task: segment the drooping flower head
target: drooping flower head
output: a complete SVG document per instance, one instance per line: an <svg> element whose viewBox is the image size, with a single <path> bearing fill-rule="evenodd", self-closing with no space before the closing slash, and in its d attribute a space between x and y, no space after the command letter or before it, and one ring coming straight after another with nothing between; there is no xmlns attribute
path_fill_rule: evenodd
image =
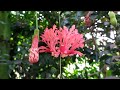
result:
<svg viewBox="0 0 120 90"><path fill-rule="evenodd" d="M30 54L29 52L29 62L32 63L37 63L39 59L39 51L38 47L39 39L39 30L37 28L35 31L34 29L34 34L32 38L32 44L30 49L29 50Z"/></svg>
<svg viewBox="0 0 120 90"><path fill-rule="evenodd" d="M68 28L64 26L63 28L58 29L57 30L56 25L54 25L53 28L50 29L46 28L44 32L41 36L42 40L43 43L44 41L47 45L46 47L44 46L39 47L39 51L40 53L45 52L49 52L53 55L52 56L58 57L59 55L64 58L64 57L71 56L77 54L81 56L82 56L82 53L78 51L75 50L78 48L83 48L84 44L82 43L84 43L83 36L82 34L79 34L77 29L75 29L75 25L73 25L69 30Z"/></svg>

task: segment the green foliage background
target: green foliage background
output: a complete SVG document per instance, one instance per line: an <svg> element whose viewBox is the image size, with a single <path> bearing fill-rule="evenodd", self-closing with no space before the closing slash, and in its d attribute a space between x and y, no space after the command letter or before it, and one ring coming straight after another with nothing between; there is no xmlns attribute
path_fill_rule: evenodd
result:
<svg viewBox="0 0 120 90"><path fill-rule="evenodd" d="M62 28L62 26L66 26L69 28L74 24L75 24L78 31L84 35L85 43L85 47L82 49L78 49L85 55L81 57L76 56L63 58L62 61L62 78L67 79L102 79L107 77L112 76L120 77L120 61L119 57L120 53L120 47L119 49L120 44L119 42L120 38L119 36L120 30L119 25L120 19L120 15L116 14L116 17L118 22L118 26L116 27L112 26L110 23L110 19L108 13L110 11L93 11L91 16L90 17L92 21L92 23L91 27L86 27L83 19L86 14L87 11L37 11L38 13L38 26L40 31L40 35L41 35L46 27L51 28L55 23L59 28L59 24ZM8 20L10 25L10 38L8 38L8 42L10 46L10 49L9 58L7 61L9 68L7 73L11 79L58 79L59 71L60 68L59 63L60 58L57 58L53 57L48 53L44 53L40 54L39 61L38 63L34 64L33 65L28 62L28 56L29 52L28 51L31 46L32 37L36 25L35 20L36 22L35 15L35 11L10 11L12 12L7 12L8 16ZM107 39L103 41L100 39L103 34ZM43 43L39 43L39 45L43 45ZM60 17L60 24L59 21L59 15ZM99 31L98 28L102 28ZM97 36L99 33L100 37ZM110 37L115 37L116 38L112 38ZM89 36L85 36L88 35L89 33Z"/></svg>

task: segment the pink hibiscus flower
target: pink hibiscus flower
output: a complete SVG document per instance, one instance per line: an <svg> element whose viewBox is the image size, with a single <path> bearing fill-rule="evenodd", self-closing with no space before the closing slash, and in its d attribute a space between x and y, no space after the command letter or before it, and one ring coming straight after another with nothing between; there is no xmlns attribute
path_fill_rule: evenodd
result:
<svg viewBox="0 0 120 90"><path fill-rule="evenodd" d="M39 47L39 51L40 53L45 52L51 52L52 54L52 56L58 57L59 55L64 58L65 57L69 56L73 56L73 55L77 54L81 56L82 56L82 53L78 51L75 50L78 48L83 48L84 46L83 42L84 44L83 35L81 34L79 34L77 29L75 29L75 25L73 25L68 31L68 28L64 26L63 29L61 27L59 31L56 27L56 25L54 25L53 28L50 29L46 28L44 34L42 34L41 39L42 37L42 42L44 42L48 45L46 47L44 46Z"/></svg>

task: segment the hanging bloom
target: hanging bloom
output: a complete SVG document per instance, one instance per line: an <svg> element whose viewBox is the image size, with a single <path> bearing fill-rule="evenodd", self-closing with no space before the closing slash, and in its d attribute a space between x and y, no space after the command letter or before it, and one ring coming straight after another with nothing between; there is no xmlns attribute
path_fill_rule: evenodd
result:
<svg viewBox="0 0 120 90"><path fill-rule="evenodd" d="M83 41L84 43L83 36L83 35L78 33L78 31L79 30L75 29L75 25L73 25L68 31L68 28L64 26L63 29L61 27L59 31L56 27L56 25L54 25L53 28L50 29L46 28L44 34L42 34L41 39L42 37L42 42L44 42L48 45L46 47L44 46L39 47L39 51L40 53L44 52L48 52L52 53L52 56L58 57L59 55L64 58L65 57L69 56L73 56L73 55L77 54L81 56L82 56L82 53L78 51L75 50L78 48L83 48L84 46Z"/></svg>
<svg viewBox="0 0 120 90"><path fill-rule="evenodd" d="M59 39L60 51L61 58L62 56L63 58L67 56L72 56L76 54L79 54L77 55L82 56L82 53L78 51L75 50L78 48L83 48L84 46L83 42L84 44L83 35L81 34L79 34L77 29L75 29L75 25L73 25L68 31L68 28L64 26L63 29L61 27L60 30L58 32Z"/></svg>
<svg viewBox="0 0 120 90"><path fill-rule="evenodd" d="M44 32L44 34L42 34L41 39L42 37L42 42L45 42L47 45L47 47L43 46L39 47L39 51L40 53L45 52L51 52L52 54L52 56L58 57L59 55L59 47L57 46L59 38L58 37L57 33L58 29L57 30L56 25L53 25L53 28L50 29L46 28Z"/></svg>
<svg viewBox="0 0 120 90"><path fill-rule="evenodd" d="M32 41L32 45L30 49L29 50L30 54L29 52L29 62L32 63L37 63L39 59L39 51L38 47L39 39L39 30L36 29L34 32L33 38Z"/></svg>

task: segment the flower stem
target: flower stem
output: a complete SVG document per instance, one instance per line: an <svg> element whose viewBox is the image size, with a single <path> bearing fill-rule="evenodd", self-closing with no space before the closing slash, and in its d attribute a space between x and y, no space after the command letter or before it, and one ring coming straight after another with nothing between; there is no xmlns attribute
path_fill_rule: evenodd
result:
<svg viewBox="0 0 120 90"><path fill-rule="evenodd" d="M61 65L61 55L60 57L60 77L58 78L62 79L61 68L62 68ZM59 13L59 19L58 21L59 25L59 29L60 27L60 10Z"/></svg>
<svg viewBox="0 0 120 90"><path fill-rule="evenodd" d="M37 15L37 11L35 12L36 16L35 14L36 18L36 29L38 29L38 24Z"/></svg>
<svg viewBox="0 0 120 90"><path fill-rule="evenodd" d="M61 70L62 72L61 67L61 55L60 57L60 79L62 79L62 77Z"/></svg>

